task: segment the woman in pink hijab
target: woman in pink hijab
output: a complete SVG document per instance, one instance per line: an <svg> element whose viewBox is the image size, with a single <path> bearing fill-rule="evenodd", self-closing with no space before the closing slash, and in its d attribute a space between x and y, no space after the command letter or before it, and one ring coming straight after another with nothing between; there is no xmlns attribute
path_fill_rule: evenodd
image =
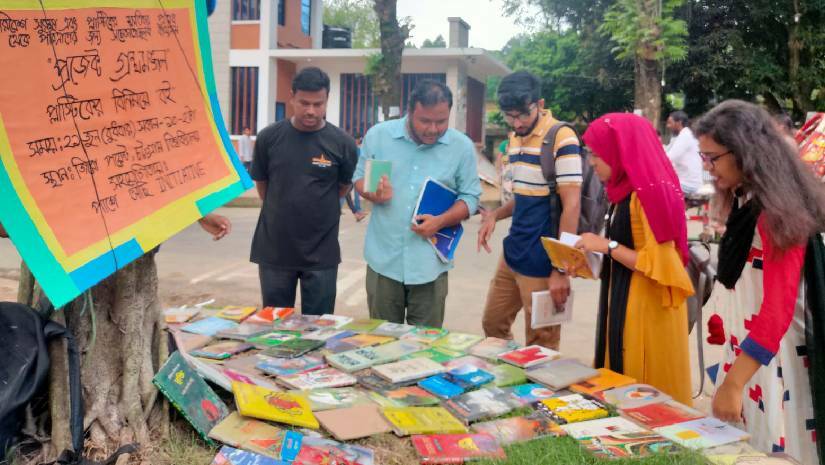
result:
<svg viewBox="0 0 825 465"><path fill-rule="evenodd" d="M592 153L588 160L605 186L611 209L605 237L589 233L583 234L577 246L585 251L604 253L595 363L596 368L604 367L635 378L638 382L652 385L686 405L691 405L691 394L686 299L695 292L684 266L688 258L685 209L680 183L652 125L644 118L631 114L615 114L604 115L592 123L582 138Z"/></svg>

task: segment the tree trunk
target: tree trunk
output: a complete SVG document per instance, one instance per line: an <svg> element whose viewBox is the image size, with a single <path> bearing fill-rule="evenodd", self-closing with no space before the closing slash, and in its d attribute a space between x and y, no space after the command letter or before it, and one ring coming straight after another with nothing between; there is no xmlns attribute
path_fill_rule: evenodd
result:
<svg viewBox="0 0 825 465"><path fill-rule="evenodd" d="M643 116L649 120L657 130L660 128L662 107L661 64L659 61L646 59L638 56L635 63L634 101L636 108L642 110Z"/></svg>
<svg viewBox="0 0 825 465"><path fill-rule="evenodd" d="M402 54L406 40L409 36L410 29L408 25L399 25L396 12L396 6L397 0L375 0L374 9L379 21L381 52L380 60L373 76L373 90L377 93L385 120L389 118L390 107L400 107L401 101L401 74Z"/></svg>
<svg viewBox="0 0 825 465"><path fill-rule="evenodd" d="M86 451L93 457L107 456L119 446L135 442L141 445L149 445L150 426L165 428L167 419L161 403L157 402L157 391L150 381L167 355L157 292L157 274L153 253L148 253L92 288L89 297L85 294L66 306L60 315L76 338L82 359L81 371L85 409L84 426L87 432ZM57 454L68 446L68 429L67 368L64 349L58 349L51 370L51 380L52 454Z"/></svg>
<svg viewBox="0 0 825 465"><path fill-rule="evenodd" d="M788 36L788 73L795 113L795 118L804 118L808 111L811 111L814 107L810 97L813 89L800 77L801 52L804 46L800 33L800 26L801 16L798 21L796 16L800 14L798 0L793 0L794 14L789 25Z"/></svg>

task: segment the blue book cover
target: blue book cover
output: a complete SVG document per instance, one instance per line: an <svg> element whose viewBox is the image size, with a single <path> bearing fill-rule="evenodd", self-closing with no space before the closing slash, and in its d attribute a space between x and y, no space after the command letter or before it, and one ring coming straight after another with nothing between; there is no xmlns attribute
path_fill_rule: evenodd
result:
<svg viewBox="0 0 825 465"><path fill-rule="evenodd" d="M538 384L520 384L522 385L513 386L508 388L504 388L505 391L509 392L515 401L522 405L528 405L541 400L553 397L554 393L555 392L542 385Z"/></svg>
<svg viewBox="0 0 825 465"><path fill-rule="evenodd" d="M217 317L209 317L186 325L180 328L181 330L186 332L208 336L215 336L218 332L236 328L239 324L235 322Z"/></svg>
<svg viewBox="0 0 825 465"><path fill-rule="evenodd" d="M450 399L464 393L464 389L457 384L451 382L444 375L434 375L419 382L418 385L422 388L442 399Z"/></svg>
<svg viewBox="0 0 825 465"><path fill-rule="evenodd" d="M466 390L471 390L482 386L495 380L495 375L480 369L472 365L466 364L448 371L448 375L451 381Z"/></svg>
<svg viewBox="0 0 825 465"><path fill-rule="evenodd" d="M289 462L275 459L250 452L237 449L227 446L223 446L213 460L212 465L289 465Z"/></svg>
<svg viewBox="0 0 825 465"><path fill-rule="evenodd" d="M431 178L427 178L424 183L412 219L412 223L417 223L415 217L427 214L435 216L443 214L456 202L458 196L455 191ZM463 232L463 226L459 224L454 226L446 227L438 231L430 240L431 244L440 260L446 263L452 260Z"/></svg>

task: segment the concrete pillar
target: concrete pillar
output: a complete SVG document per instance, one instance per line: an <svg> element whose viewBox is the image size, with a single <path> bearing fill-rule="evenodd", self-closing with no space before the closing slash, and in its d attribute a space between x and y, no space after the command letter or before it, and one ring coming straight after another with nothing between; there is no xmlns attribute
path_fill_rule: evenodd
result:
<svg viewBox="0 0 825 465"><path fill-rule="evenodd" d="M312 40L312 48L317 49L322 48L323 26L323 0L311 0L311 17L310 32Z"/></svg>
<svg viewBox="0 0 825 465"><path fill-rule="evenodd" d="M260 48L263 50L277 49L278 22L278 0L260 0Z"/></svg>
<svg viewBox="0 0 825 465"><path fill-rule="evenodd" d="M453 48L467 48L469 45L469 35L470 25L461 18L459 17L448 17L449 25L448 47Z"/></svg>
<svg viewBox="0 0 825 465"><path fill-rule="evenodd" d="M462 132L466 132L467 124L466 118L467 108L467 77L466 64L461 60L449 65L446 74L446 83L453 93L453 105L450 117L450 126L455 129Z"/></svg>
<svg viewBox="0 0 825 465"><path fill-rule="evenodd" d="M275 121L275 109L277 90L277 67L275 59L268 57L263 57L259 69L258 100L258 131Z"/></svg>
<svg viewBox="0 0 825 465"><path fill-rule="evenodd" d="M228 129L230 112L230 74L229 57L231 30L231 1L219 1L213 14L208 19L208 23L214 76L217 97L224 123Z"/></svg>

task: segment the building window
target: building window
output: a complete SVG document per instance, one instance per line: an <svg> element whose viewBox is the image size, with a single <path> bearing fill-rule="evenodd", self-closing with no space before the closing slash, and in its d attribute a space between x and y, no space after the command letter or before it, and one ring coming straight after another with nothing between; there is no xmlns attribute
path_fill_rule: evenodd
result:
<svg viewBox="0 0 825 465"><path fill-rule="evenodd" d="M275 121L277 122L282 120L285 119L286 115L286 107L284 103L280 102L276 102L275 113Z"/></svg>
<svg viewBox="0 0 825 465"><path fill-rule="evenodd" d="M278 23L281 27L285 25L285 0L278 0Z"/></svg>
<svg viewBox="0 0 825 465"><path fill-rule="evenodd" d="M411 93L416 84L421 80L427 79L439 82L446 85L446 74L442 73L410 73L402 75L401 110L401 115L405 115L407 112L407 104Z"/></svg>
<svg viewBox="0 0 825 465"><path fill-rule="evenodd" d="M301 24L302 32L306 35L310 35L311 21L311 0L301 0Z"/></svg>
<svg viewBox="0 0 825 465"><path fill-rule="evenodd" d="M232 0L232 20L260 20L260 0Z"/></svg>
<svg viewBox="0 0 825 465"><path fill-rule="evenodd" d="M377 102L373 92L371 78L362 74L341 74L341 90L339 127L355 138L362 137L370 127L377 122Z"/></svg>
<svg viewBox="0 0 825 465"><path fill-rule="evenodd" d="M257 111L258 89L258 67L231 67L231 100L230 117L231 133L237 135L241 134L245 128L250 128L253 134L257 132Z"/></svg>

